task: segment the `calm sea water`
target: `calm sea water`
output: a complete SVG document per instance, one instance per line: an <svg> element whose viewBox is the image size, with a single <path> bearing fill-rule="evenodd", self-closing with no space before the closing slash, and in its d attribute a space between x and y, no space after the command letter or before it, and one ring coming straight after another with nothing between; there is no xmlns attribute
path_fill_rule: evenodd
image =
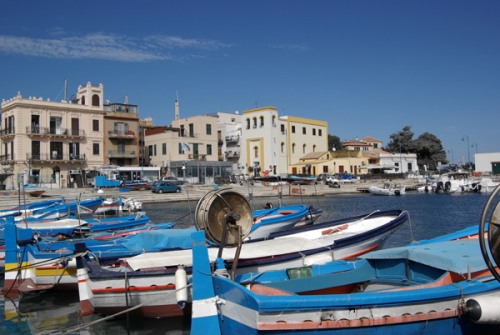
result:
<svg viewBox="0 0 500 335"><path fill-rule="evenodd" d="M489 195L477 194L449 195L445 194L424 194L410 193L400 197L393 196L385 197L366 194L301 198L297 197L283 199L282 204L287 205L301 203L323 209L323 214L320 220L325 221L354 216L371 212L375 210L404 209L410 213L410 221L393 234L388 240L385 247L400 246L415 240L427 239L452 232L479 223L481 213ZM97 322L80 330L68 332L70 334L93 335L112 334L189 334L189 321L165 319L154 320L148 319L129 319L111 320L98 322L101 316L97 315L80 318L78 314L78 292L47 292L23 298L22 302L6 300L0 295L0 334L18 335L23 334L55 334L66 333L70 328L86 325L91 322ZM194 224L192 216L196 206L196 201L176 203L160 203L143 206L154 223L170 221L177 222L177 227L187 227ZM271 202L276 206L280 202L275 198L255 198L249 202L253 208L262 208L265 203ZM3 287L3 279L0 283Z"/></svg>

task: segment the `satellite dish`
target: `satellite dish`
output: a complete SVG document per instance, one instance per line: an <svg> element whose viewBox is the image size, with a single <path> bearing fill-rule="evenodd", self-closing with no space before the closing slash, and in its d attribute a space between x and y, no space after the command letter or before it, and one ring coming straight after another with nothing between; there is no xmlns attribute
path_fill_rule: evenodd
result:
<svg viewBox="0 0 500 335"><path fill-rule="evenodd" d="M248 202L245 197L238 193L227 188L225 189L217 189L209 192L202 197L197 204L195 212L195 225L198 230L203 230L207 239L222 247L236 247L249 233L253 224L253 212Z"/></svg>

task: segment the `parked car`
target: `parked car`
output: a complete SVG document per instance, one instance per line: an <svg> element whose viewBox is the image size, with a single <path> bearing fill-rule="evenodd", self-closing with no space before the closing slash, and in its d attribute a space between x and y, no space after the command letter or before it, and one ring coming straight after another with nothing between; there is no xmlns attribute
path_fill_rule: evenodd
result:
<svg viewBox="0 0 500 335"><path fill-rule="evenodd" d="M180 193L182 189L181 186L173 184L172 182L168 181L161 180L153 183L151 187L151 191L154 193Z"/></svg>
<svg viewBox="0 0 500 335"><path fill-rule="evenodd" d="M161 179L163 181L167 181L175 185L181 185L185 184L185 181L177 178L173 176L165 176Z"/></svg>

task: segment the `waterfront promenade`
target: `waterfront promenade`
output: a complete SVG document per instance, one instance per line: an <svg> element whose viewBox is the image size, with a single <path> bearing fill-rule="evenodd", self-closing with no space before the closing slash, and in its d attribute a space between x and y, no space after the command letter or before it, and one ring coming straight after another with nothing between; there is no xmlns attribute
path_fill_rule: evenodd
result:
<svg viewBox="0 0 500 335"><path fill-rule="evenodd" d="M17 190L5 191L0 191L0 209L5 209L13 207L20 203L27 203L47 199L56 199L62 197L69 199L88 199L100 196L105 198L121 196L125 198L132 198L145 204L147 203L185 201L197 201L201 198L208 192L214 189L214 185L183 185L181 193L171 193L157 194L147 190L139 191L121 192L119 188L103 188L100 194L97 189L90 188L58 188L48 189L41 198L36 198L21 194L20 196ZM283 198L288 197L303 197L333 195L358 194L367 190L368 186L372 185L381 186L390 180L381 180L370 184L361 182L355 183L342 183L339 188L332 188L325 184L309 185L282 185L281 189ZM263 185L256 182L253 186L241 185L237 184L219 185L219 188L229 188L244 195L248 195L251 193L254 198L261 197L278 198L279 186ZM414 189L418 182L416 179L397 180L398 183Z"/></svg>

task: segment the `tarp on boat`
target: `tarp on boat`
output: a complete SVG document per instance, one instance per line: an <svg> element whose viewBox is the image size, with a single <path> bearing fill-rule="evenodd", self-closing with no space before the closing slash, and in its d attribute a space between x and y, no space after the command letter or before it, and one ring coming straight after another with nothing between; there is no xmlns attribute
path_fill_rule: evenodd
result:
<svg viewBox="0 0 500 335"><path fill-rule="evenodd" d="M441 242L421 245L417 245L394 248L379 250L360 256L362 258L371 260L382 259L406 259L444 270L462 274L468 273L469 264L472 272L483 270L487 268L481 253L478 239L469 239L467 240L460 240Z"/></svg>
<svg viewBox="0 0 500 335"><path fill-rule="evenodd" d="M183 249L191 249L191 234L197 230L194 226L190 228L182 229L156 230L146 231L131 237L126 241L120 244L130 250L157 250L174 248Z"/></svg>

